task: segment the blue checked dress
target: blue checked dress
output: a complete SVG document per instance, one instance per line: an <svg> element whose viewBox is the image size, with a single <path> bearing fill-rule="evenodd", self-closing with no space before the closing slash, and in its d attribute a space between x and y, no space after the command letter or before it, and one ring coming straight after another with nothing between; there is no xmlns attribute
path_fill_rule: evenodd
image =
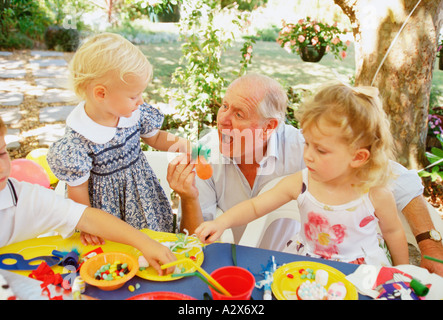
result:
<svg viewBox="0 0 443 320"><path fill-rule="evenodd" d="M130 118L121 117L117 128L106 127L98 124L88 117L84 109L83 101L70 114L66 122L67 126L64 136L50 147L47 157L48 163L53 173L61 180L72 186L77 186L89 180L89 196L92 207L99 208L125 221L137 229L147 228L156 231L173 232L173 217L171 207L165 193L142 151L140 145L140 137L151 137L158 131L162 124L164 116L160 111L146 104L142 105L134 112Z"/></svg>

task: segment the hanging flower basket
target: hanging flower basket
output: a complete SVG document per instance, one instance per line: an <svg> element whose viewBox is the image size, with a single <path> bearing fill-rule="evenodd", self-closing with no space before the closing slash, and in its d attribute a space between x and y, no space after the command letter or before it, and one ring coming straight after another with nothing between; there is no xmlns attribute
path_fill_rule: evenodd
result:
<svg viewBox="0 0 443 320"><path fill-rule="evenodd" d="M340 39L339 35L347 33L346 29L342 31L338 28L336 24L331 25L313 20L309 17L305 19L301 19L295 24L283 22L283 26L276 41L287 51L299 54L304 61L317 62L326 54L330 52L337 58L341 59L346 57L346 51L350 41L344 42Z"/></svg>
<svg viewBox="0 0 443 320"><path fill-rule="evenodd" d="M303 61L308 62L319 62L325 53L326 47L322 46L319 48L315 46L311 45L308 45L303 48L300 49L300 56Z"/></svg>

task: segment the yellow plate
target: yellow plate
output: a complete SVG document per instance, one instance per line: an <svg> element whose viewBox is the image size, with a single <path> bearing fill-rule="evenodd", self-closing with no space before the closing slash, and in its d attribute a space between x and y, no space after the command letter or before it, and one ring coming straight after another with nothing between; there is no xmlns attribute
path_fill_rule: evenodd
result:
<svg viewBox="0 0 443 320"><path fill-rule="evenodd" d="M308 261L299 261L286 264L277 269L273 276L272 290L275 297L280 300L297 300L296 292L301 283L307 280L301 278L300 269L311 269L315 272L318 270L322 269L328 272L329 276L327 285L325 286L326 290L333 282L341 282L345 285L347 292L344 300L358 300L358 294L354 285L346 279L344 274L338 270L325 264ZM287 275L290 274L294 277L289 276Z"/></svg>
<svg viewBox="0 0 443 320"><path fill-rule="evenodd" d="M93 245L84 246L81 242L80 237L80 233L75 233L69 238L64 239L60 236L51 236L32 239L16 243L6 246L0 248L0 254L11 253L16 253L22 255L25 260L41 256L52 256L52 251L57 250L63 252L69 252L75 249L82 255L99 247L105 252L121 252L130 254L137 258L141 255L140 251L131 246L106 240L104 245L92 246ZM154 268L150 267L143 271L138 271L137 276L145 279L159 281L167 281L181 278L182 277L173 278L169 275L165 276L159 276ZM140 231L142 231L152 238L160 242L171 241L177 241L177 235L170 233L158 232L146 229ZM194 247L189 253L190 256L196 255L196 263L200 266L203 262L203 252ZM56 265L50 268L56 273L62 273L66 272L63 267ZM9 270L15 273L27 276L33 271L17 271ZM16 261L12 259L5 259L2 263L9 264L14 264ZM179 259L184 258L185 254L179 252L174 255ZM38 267L42 261L32 261L31 265ZM194 267L185 270L191 272L196 271Z"/></svg>
<svg viewBox="0 0 443 320"><path fill-rule="evenodd" d="M172 277L170 274L163 276L158 275L157 271L152 267L149 267L142 271L139 270L136 275L144 279L155 281L166 281L177 280L183 277ZM163 233L157 232L154 234L149 230L141 230L154 239L160 242L174 242L178 240L177 235L170 233ZM204 255L201 247L199 248L194 248L188 252L188 258L193 256L197 259L193 261L199 266L203 263ZM187 263L182 266L177 266L180 268L185 268L182 273L187 273L196 271L196 268ZM185 251L187 250L179 249L174 253L178 260L182 259L187 257ZM137 257L141 256L141 252L134 248L134 253ZM199 241L193 237L188 237L193 241Z"/></svg>
<svg viewBox="0 0 443 320"><path fill-rule="evenodd" d="M74 233L71 237L64 239L60 236L51 236L32 239L19 242L5 246L0 248L0 254L11 253L16 253L22 255L25 260L26 260L41 256L52 256L52 251L57 250L63 252L69 252L75 249L82 255L99 247L101 247L104 252L110 252L114 251L119 252L131 253L134 249L130 246L110 241L106 241L105 245L93 246L92 245L84 246L81 242L80 237L80 233ZM63 273L67 271L61 266L56 265L50 268L56 273ZM8 270L15 273L27 276L33 271L20 271ZM14 264L16 260L10 259L5 259L2 263L9 264ZM38 267L42 261L34 261L29 264Z"/></svg>

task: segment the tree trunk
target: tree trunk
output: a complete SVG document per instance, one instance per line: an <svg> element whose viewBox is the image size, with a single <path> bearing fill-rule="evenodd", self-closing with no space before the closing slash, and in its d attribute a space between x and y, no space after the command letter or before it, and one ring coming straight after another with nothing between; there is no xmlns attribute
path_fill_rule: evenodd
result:
<svg viewBox="0 0 443 320"><path fill-rule="evenodd" d="M334 0L349 18L352 24L355 43L355 54L356 64L355 85L371 85L378 87L384 103L384 107L391 121L391 131L396 142L397 161L410 168L422 168L426 161L425 154L427 130L427 120L433 68L436 56L437 43L443 20L443 0L409 0L373 1L369 0ZM407 19L412 10L412 15Z"/></svg>

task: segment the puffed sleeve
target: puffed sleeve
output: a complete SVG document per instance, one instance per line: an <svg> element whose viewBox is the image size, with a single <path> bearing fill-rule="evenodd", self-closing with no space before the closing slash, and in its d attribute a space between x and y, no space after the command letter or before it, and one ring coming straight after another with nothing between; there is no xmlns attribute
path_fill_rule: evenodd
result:
<svg viewBox="0 0 443 320"><path fill-rule="evenodd" d="M148 138L154 136L162 126L164 118L164 114L159 110L145 103L139 107L140 113L141 137Z"/></svg>
<svg viewBox="0 0 443 320"><path fill-rule="evenodd" d="M59 180L66 181L67 184L71 186L77 186L85 182L89 179L90 173L92 166L92 158L88 155L87 146L88 145L87 141L83 136L68 128L67 133L50 147L47 155L47 159L49 166L54 174Z"/></svg>

